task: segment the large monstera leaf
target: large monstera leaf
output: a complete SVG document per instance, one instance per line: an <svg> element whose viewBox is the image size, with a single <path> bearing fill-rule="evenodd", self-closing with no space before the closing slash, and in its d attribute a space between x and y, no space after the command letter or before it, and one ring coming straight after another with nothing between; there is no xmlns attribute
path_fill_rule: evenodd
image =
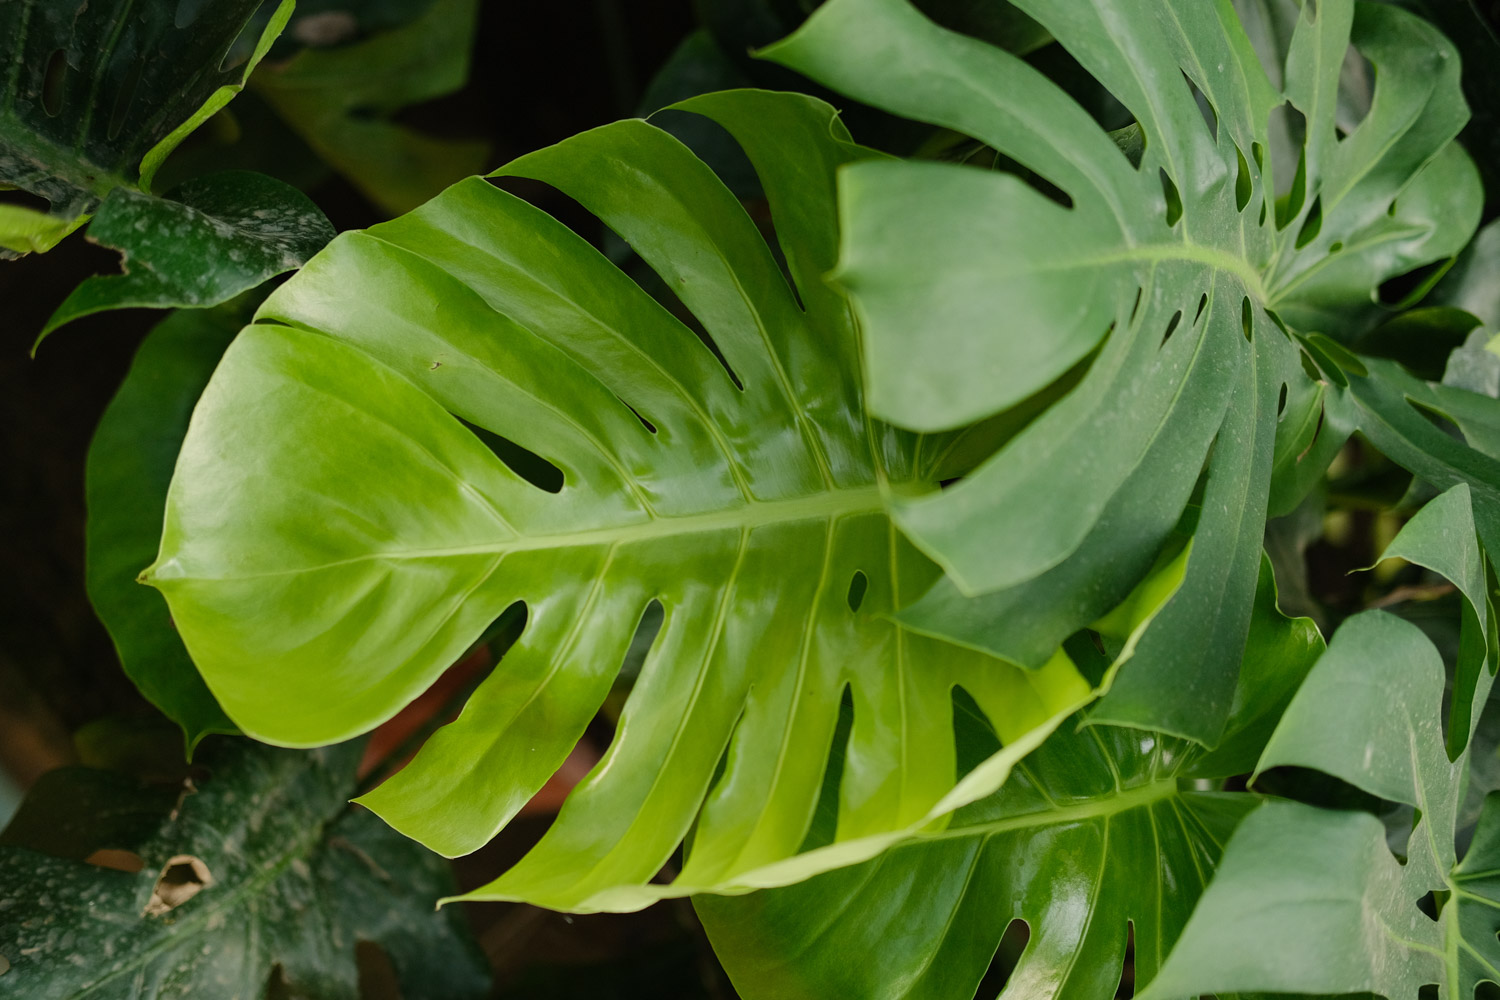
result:
<svg viewBox="0 0 1500 1000"><path fill-rule="evenodd" d="M1149 982L1180 934L1236 823L1261 800L1252 794L1196 789L1193 779L1213 779L1249 770L1296 689L1324 647L1316 628L1309 619L1288 620L1277 612L1269 560L1262 564L1245 668L1223 747L1213 752L1178 738L1115 727L1063 727L1023 761L1000 792L959 811L948 829L925 834L870 861L792 886L735 897L699 897L694 903L734 984L746 997L936 999L973 996L1012 920L1024 920L1030 938L1001 995L1009 1000L1114 996L1133 928L1135 983ZM966 733L979 744L970 751L984 753L982 724Z"/></svg>
<svg viewBox="0 0 1500 1000"><path fill-rule="evenodd" d="M843 246L837 276L862 316L871 412L902 426L932 432L984 422L1023 429L992 439L992 455L961 482L936 494L891 497L896 523L947 575L902 618L908 625L1032 665L1118 600L1152 562L1202 476L1202 510L1183 587L1155 620L1091 719L1172 733L1211 745L1223 736L1247 628L1271 481L1307 421L1280 422L1285 403L1316 396L1299 361L1299 347L1327 361L1319 335L1338 336L1372 309L1381 282L1459 251L1476 226L1481 198L1475 167L1452 140L1466 119L1455 51L1431 26L1396 8L1338 0L1303 3L1284 55L1265 66L1229 0L1022 0L1018 3L1137 117L1127 135L1110 137L1057 86L1012 54L932 25L904 0L832 0L769 55L858 100L979 138L1047 183L945 163L869 162L847 167L839 184ZM1351 43L1375 67L1377 84L1364 119L1342 131L1338 81Z"/></svg>
<svg viewBox="0 0 1500 1000"><path fill-rule="evenodd" d="M745 90L686 102L736 136L761 175L792 284L738 201L682 144L645 121L618 122L517 160L500 173L548 182L599 216L655 270L722 355L560 223L481 179L466 180L406 217L339 238L271 296L226 354L196 410L169 493L160 557L144 578L163 592L187 647L224 710L248 735L300 746L338 740L378 724L419 694L510 604L526 602L525 632L455 721L437 733L407 768L362 800L397 828L450 856L480 847L559 766L608 693L645 612L658 601L662 621L603 761L569 798L548 834L523 861L478 895L577 910L636 908L662 896L776 884L869 857L902 834L996 788L1014 761L1089 697L1090 686L1062 651L1034 670L903 630L886 616L930 586L941 571L903 539L885 512L884 497L935 479L962 436L898 431L867 416L860 387L860 348L846 300L821 280L835 260L834 168L863 157L826 104L800 96ZM833 842L798 856L820 796L844 691L853 705ZM997 731L1004 748L956 782L952 697L961 684ZM691 829L692 852L674 882L648 885Z"/></svg>
<svg viewBox="0 0 1500 1000"><path fill-rule="evenodd" d="M250 48L233 59L231 50L261 4L261 0L187 0L177 3L135 3L130 0L12 0L0 6L0 160L0 186L16 187L50 202L48 213L16 205L0 206L0 247L14 253L48 249L85 220L105 196L117 188L148 190L156 169L181 140L234 96L291 16L293 0L283 0Z"/></svg>

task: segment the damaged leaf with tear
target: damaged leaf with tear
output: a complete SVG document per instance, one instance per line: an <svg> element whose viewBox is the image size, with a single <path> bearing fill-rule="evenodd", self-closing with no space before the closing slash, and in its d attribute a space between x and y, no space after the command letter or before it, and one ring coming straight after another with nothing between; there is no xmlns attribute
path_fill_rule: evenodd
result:
<svg viewBox="0 0 1500 1000"><path fill-rule="evenodd" d="M453 890L447 864L348 802L361 745L353 743L307 753L272 749L237 740L205 744L197 759L209 773L179 787L145 785L117 773L75 767L52 772L38 783L0 839L0 972L9 963L0 991L32 1000L165 1000L170 997L257 1000L275 973L294 995L330 1000L355 1000L360 994L355 952L358 942L377 944L388 955L406 1000L471 1000L488 994L488 973L457 909L436 912L434 902Z"/></svg>

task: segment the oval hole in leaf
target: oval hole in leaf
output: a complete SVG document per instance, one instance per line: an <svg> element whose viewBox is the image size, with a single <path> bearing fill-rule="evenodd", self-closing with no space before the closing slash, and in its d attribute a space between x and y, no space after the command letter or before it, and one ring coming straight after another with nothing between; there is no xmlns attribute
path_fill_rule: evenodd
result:
<svg viewBox="0 0 1500 1000"><path fill-rule="evenodd" d="M1270 168L1274 182L1274 193L1278 228L1283 228L1300 213L1305 195L1305 158L1306 116L1289 102L1284 102L1271 110L1268 120L1270 144ZM1267 166L1258 162L1263 177Z"/></svg>
<svg viewBox="0 0 1500 1000"><path fill-rule="evenodd" d="M652 422L648 420L633 406L621 399L621 403L627 407L650 433L654 435L658 433L657 428Z"/></svg>
<svg viewBox="0 0 1500 1000"><path fill-rule="evenodd" d="M1247 341L1253 341L1253 309L1248 296L1242 297L1242 308L1241 312L1242 324L1242 331Z"/></svg>
<svg viewBox="0 0 1500 1000"><path fill-rule="evenodd" d="M1177 310L1170 319L1162 338L1161 346L1165 346L1179 325L1182 317L1182 310Z"/></svg>
<svg viewBox="0 0 1500 1000"><path fill-rule="evenodd" d="M660 601L653 599L647 605L643 611L624 658L619 677L629 679L637 676L660 632L664 621L664 608Z"/></svg>
<svg viewBox="0 0 1500 1000"><path fill-rule="evenodd" d="M1216 144L1218 140L1218 117L1217 110L1192 78L1184 72L1183 76L1197 104L1211 138Z"/></svg>
<svg viewBox="0 0 1500 1000"><path fill-rule="evenodd" d="M813 817L798 853L825 846L833 842L836 831L842 780L844 774L848 743L851 736L854 714L851 687L846 683L841 692L838 717L830 743L818 799L813 812Z"/></svg>
<svg viewBox="0 0 1500 1000"><path fill-rule="evenodd" d="M1238 211L1243 212L1250 200L1253 192L1253 179L1250 169L1243 152L1236 146L1238 164L1236 182L1236 205Z"/></svg>
<svg viewBox="0 0 1500 1000"><path fill-rule="evenodd" d="M1207 293L1201 294L1199 303L1192 323L1196 326L1198 322L1201 318L1206 307L1208 298Z"/></svg>
<svg viewBox="0 0 1500 1000"><path fill-rule="evenodd" d="M1169 227L1176 225L1182 215L1183 207L1179 192L1175 183L1163 168L1159 168L1159 174L1166 203L1166 220Z"/></svg>
<svg viewBox="0 0 1500 1000"><path fill-rule="evenodd" d="M515 474L538 489L555 494L560 492L565 482L564 474L556 465L518 444L491 431L473 424L455 415L456 419L490 449L493 454Z"/></svg>
<svg viewBox="0 0 1500 1000"><path fill-rule="evenodd" d="M846 598L849 607L852 612L858 612L864 600L868 587L868 576L862 571L856 571L851 579Z"/></svg>
<svg viewBox="0 0 1500 1000"><path fill-rule="evenodd" d="M1277 409L1277 416L1279 421L1284 413L1288 395L1288 386L1284 381L1280 387Z"/></svg>
<svg viewBox="0 0 1500 1000"><path fill-rule="evenodd" d="M1313 202L1307 214L1299 231L1295 244L1295 248L1300 250L1316 238L1321 228L1321 199L1319 195Z"/></svg>
<svg viewBox="0 0 1500 1000"><path fill-rule="evenodd" d="M1135 997L1135 972L1136 968L1135 955L1135 920L1127 920L1125 953L1121 971L1121 977L1116 990L1115 997L1119 1000L1124 1000Z"/></svg>
<svg viewBox="0 0 1500 1000"><path fill-rule="evenodd" d="M68 68L66 50L58 49L51 54L45 67L41 93L43 110L48 116L55 117L62 111L63 96Z"/></svg>
<svg viewBox="0 0 1500 1000"><path fill-rule="evenodd" d="M1439 919L1447 899L1448 894L1446 892L1440 897L1436 891L1429 891L1417 901L1416 907L1431 920L1435 922Z"/></svg>
<svg viewBox="0 0 1500 1000"><path fill-rule="evenodd" d="M979 984L975 994L975 998L988 998L998 996L1007 984L1027 947L1031 936L1029 925L1022 918L1013 918L1001 936L989 966Z"/></svg>

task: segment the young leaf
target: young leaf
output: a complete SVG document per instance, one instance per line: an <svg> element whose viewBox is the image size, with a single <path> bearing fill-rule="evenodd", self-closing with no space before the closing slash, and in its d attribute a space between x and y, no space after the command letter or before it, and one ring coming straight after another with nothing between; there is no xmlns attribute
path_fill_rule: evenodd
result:
<svg viewBox="0 0 1500 1000"><path fill-rule="evenodd" d="M1156 620L1092 719L1173 733L1211 746L1222 734L1243 646L1267 506L1283 391L1305 393L1298 349L1282 329L1339 334L1351 307L1368 308L1381 282L1460 250L1477 224L1481 196L1474 166L1452 140L1466 118L1452 46L1424 22L1389 6L1333 0L1302 4L1282 65L1264 67L1231 4L1181 0L1141 6L1121 0L1025 0L1019 4L1135 115L1144 148L1134 163L1077 103L1033 67L992 46L939 29L902 0L832 0L767 55L851 96L896 113L961 131L991 145L1047 182L1035 188L1013 175L935 163L877 162L849 166L839 188L844 241L837 275L862 317L872 412L904 426L931 431L959 427L1023 403L1080 365L1087 368L1073 386L961 481L936 494L892 498L897 523L950 577L930 601L949 605L999 592L1008 606L1065 607L1073 629L1121 597L1153 562L1207 465L1201 516L1184 586ZM1376 67L1380 82L1366 116L1345 136L1339 135L1338 82L1350 43ZM1273 149L1272 111L1289 102L1306 120L1298 149ZM1035 650L1049 643L1018 615L1011 641ZM983 622L985 614L951 612L950 622ZM1295 173L1272 168L1279 155L1296 165Z"/></svg>
<svg viewBox="0 0 1500 1000"><path fill-rule="evenodd" d="M514 162L501 173L549 182L596 214L653 267L705 332L701 338L557 221L481 179L462 182L407 217L338 239L275 293L227 353L196 411L169 494L161 555L145 578L160 589L210 689L245 732L272 742L315 745L372 728L414 698L512 602L527 603L526 629L498 669L404 771L362 800L394 826L448 855L483 845L562 762L607 694L644 613L659 601L662 622L601 765L575 790L542 842L515 868L476 895L578 910L638 908L661 896L786 882L871 856L896 838L999 786L1011 764L1089 697L1090 687L1061 651L1035 671L899 629L885 617L940 575L891 524L882 498L931 477L952 437L909 434L871 420L862 407L857 341L846 299L821 279L835 259L834 169L870 153L852 144L829 106L799 95L743 90L685 102L734 134L761 175L792 285L738 201L680 142L641 120L610 124ZM795 858L817 805L845 688L855 706L833 844ZM956 786L950 691L962 683L1000 734L1004 749ZM651 883L691 827L695 849L675 882Z"/></svg>
<svg viewBox="0 0 1500 1000"><path fill-rule="evenodd" d="M1259 800L1255 795L1193 790L1187 778L1224 776L1252 766L1282 711L1324 645L1309 619L1289 620L1277 613L1269 563L1264 561L1245 669L1224 748L1206 756L1201 747L1175 738L1114 727L1064 727L1021 763L1000 793L959 811L949 827L893 849L875 860L794 886L735 897L697 897L695 906L737 988L747 997L814 998L943 998L973 995L1011 921L1025 920L1031 937L1002 995L1007 1000L1112 996L1121 977L1129 931L1133 927L1135 982L1150 980L1187 920L1233 826Z"/></svg>
<svg viewBox="0 0 1500 1000"><path fill-rule="evenodd" d="M1491 876L1500 861L1494 798L1489 799L1464 862L1456 864L1454 832L1469 754L1451 762L1445 752L1440 714L1444 675L1441 657L1415 626L1379 611L1360 614L1343 624L1295 697L1260 761L1259 770L1289 765L1319 769L1378 797L1411 805L1419 812L1402 865L1389 853L1382 824L1366 813L1329 811L1290 802L1271 802L1248 817L1227 846L1221 866L1157 979L1140 996L1145 1000L1163 1000L1206 992L1250 991L1331 993L1375 992L1395 1000L1415 1000L1422 986L1439 983L1439 997L1468 1000L1479 981L1500 981L1500 901ZM1447 895L1435 920L1416 906L1430 891Z"/></svg>
<svg viewBox="0 0 1500 1000"><path fill-rule="evenodd" d="M297 268L333 238L335 232L322 212L302 192L270 177L247 171L229 171L190 180L160 199L123 187L109 193L88 228L88 239L122 251L124 274L91 277L75 288L49 320L37 343L64 323L104 310L133 307L161 308L210 306L222 303L280 273Z"/></svg>
<svg viewBox="0 0 1500 1000"><path fill-rule="evenodd" d="M270 749L240 741L220 743L202 757L211 776L178 789L143 788L121 775L73 767L45 776L0 839L0 955L8 964L3 987L31 1000L264 996L275 966L293 995L345 1000L360 996L354 945L367 940L386 951L408 1000L460 1000L488 995L488 971L457 912L434 913L433 901L452 886L447 864L346 803L360 751L358 744L305 753ZM139 871L116 870L82 862L102 851L141 862Z"/></svg>
<svg viewBox="0 0 1500 1000"><path fill-rule="evenodd" d="M192 409L229 342L253 311L256 300L215 309L177 313L156 326L143 343L122 386L100 420L89 450L86 471L88 513L86 579L90 600L115 643L122 666L143 695L183 728L189 754L206 733L235 731L194 667L159 594L136 583L140 566L158 552L168 485Z"/></svg>
<svg viewBox="0 0 1500 1000"><path fill-rule="evenodd" d="M17 254L45 249L82 223L109 191L123 187L149 191L151 179L164 158L192 131L236 95L291 15L293 0L282 0L246 61L226 66L231 48L260 4L260 0L206 0L200 3L133 3L128 0L15 0L0 6L0 37L6 40L0 55L0 183L13 185L50 202L49 214L10 205L0 217L0 247Z"/></svg>

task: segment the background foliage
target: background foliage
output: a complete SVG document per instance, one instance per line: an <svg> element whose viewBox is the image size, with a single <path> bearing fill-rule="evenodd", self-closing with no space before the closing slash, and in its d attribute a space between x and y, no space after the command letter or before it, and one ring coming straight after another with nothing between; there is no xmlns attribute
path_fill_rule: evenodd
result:
<svg viewBox="0 0 1500 1000"><path fill-rule="evenodd" d="M0 764L37 786L8 835L10 970L91 994L478 995L472 924L501 994L626 993L646 982L687 996L1126 996L1270 991L1465 996L1494 979L1494 721L1483 714L1499 653L1490 552L1498 542L1500 361L1491 349L1499 241L1488 214L1494 25L1471 4L1405 3L1449 32L1457 48L1392 4L923 4L835 0L767 55L741 54L795 30L815 5L715 1L645 30L608 2L595 4L597 44L535 24L550 45L501 68L496 12L475 3L266 4L115 23L130 29L95 42L31 14L42 0L9 7L31 76L11 74L2 162L51 163L0 208L11 251L42 250L79 225L119 256L69 242L0 273L34 277L17 343L76 319L76 346L54 361L75 448L19 447L6 475L46 467L62 486L21 479L15 608L37 610L0 637ZM321 621L317 573L279 559L357 567L372 557L322 529L343 510L409 535L449 496L411 441L472 487L438 523L436 547L458 555L386 591L386 569L355 580L380 603L331 648L239 615L237 565L285 577L276 622ZM573 920L523 906L418 916L444 866L366 814L340 805L351 789L399 829L460 854L505 831L456 867L473 896L576 909L632 909L658 897L783 883L862 859L934 816L959 811L875 859L752 896L704 896L592 925L567 950L576 959L612 927L624 935L590 976L549 967L548 929ZM234 729L305 746L381 726L362 758L259 750L216 736L187 773L171 730L122 681L77 587L79 523L66 501L108 390L124 374L121 306L196 306L153 330L100 422L88 462L88 590L129 679L184 730L189 744ZM155 82L129 66L142 46L181 42L185 15L229 88L155 118L151 130L117 128ZM571 531L632 543L578 568L573 592L547 592L557 574L488 583L511 545L544 553ZM71 962L73 926L114 912L181 962ZM861 671L815 669L767 685L756 661L790 661L748 637L767 610L806 611L800 663L837 664L862 648ZM543 212L476 179L372 233L340 238L291 282L248 294L343 231L413 208L450 180L531 152L499 172ZM580 615L547 602L620 605L582 646L604 665L586 688L545 695L548 677L575 678L572 644L548 637ZM542 699L530 765L465 778L475 757L516 758L485 713ZM920 666L916 721L882 714L883 655ZM277 482L315 440L328 445L328 504L282 503L307 477ZM675 390L565 318L677 360L697 358ZM341 406L387 413L387 493L357 486L371 455L368 425L342 423ZM187 412L243 319L261 307L210 389L170 504L165 496ZM739 532L730 562L675 536L656 506ZM778 502L829 508L823 544L776 537ZM225 444L281 457L219 495ZM267 934L243 939L209 918L208 899L245 905ZM430 324L419 307L387 343L366 314L429 301L449 311ZM542 334L526 351L488 352L482 330L498 320ZM994 316L1054 332L1042 357L1027 338L974 338ZM274 700L244 680L270 651L293 667ZM170 509L158 595L132 583ZM707 639L698 678L741 678L700 700L678 650ZM302 788L267 838L257 788ZM704 90L757 83L818 96L743 94L675 104ZM591 120L564 116L570 82L606 99ZM273 858L264 879L195 824ZM535 100L500 101L493 84L521 66ZM712 502L715 469L764 507ZM372 619L389 632L330 686ZM614 462L640 508L621 508L598 470ZM833 98L856 139L908 162L846 142L820 98ZM675 465L696 433L734 443ZM733 580L716 617L693 584ZM921 781L889 787L898 759L927 762ZM69 884L92 909L53 909L50 892ZM45 387L52 340L21 380ZM338 403L302 427L309 390ZM434 644L403 644L449 607ZM848 291L865 330L860 358L841 291ZM371 898L411 899L373 922ZM582 129L666 107L652 122ZM587 447L564 427L601 419ZM185 637L227 716L188 664ZM501 543L486 510L516 518ZM72 147L45 138L83 121ZM471 715L428 738L467 699Z"/></svg>

